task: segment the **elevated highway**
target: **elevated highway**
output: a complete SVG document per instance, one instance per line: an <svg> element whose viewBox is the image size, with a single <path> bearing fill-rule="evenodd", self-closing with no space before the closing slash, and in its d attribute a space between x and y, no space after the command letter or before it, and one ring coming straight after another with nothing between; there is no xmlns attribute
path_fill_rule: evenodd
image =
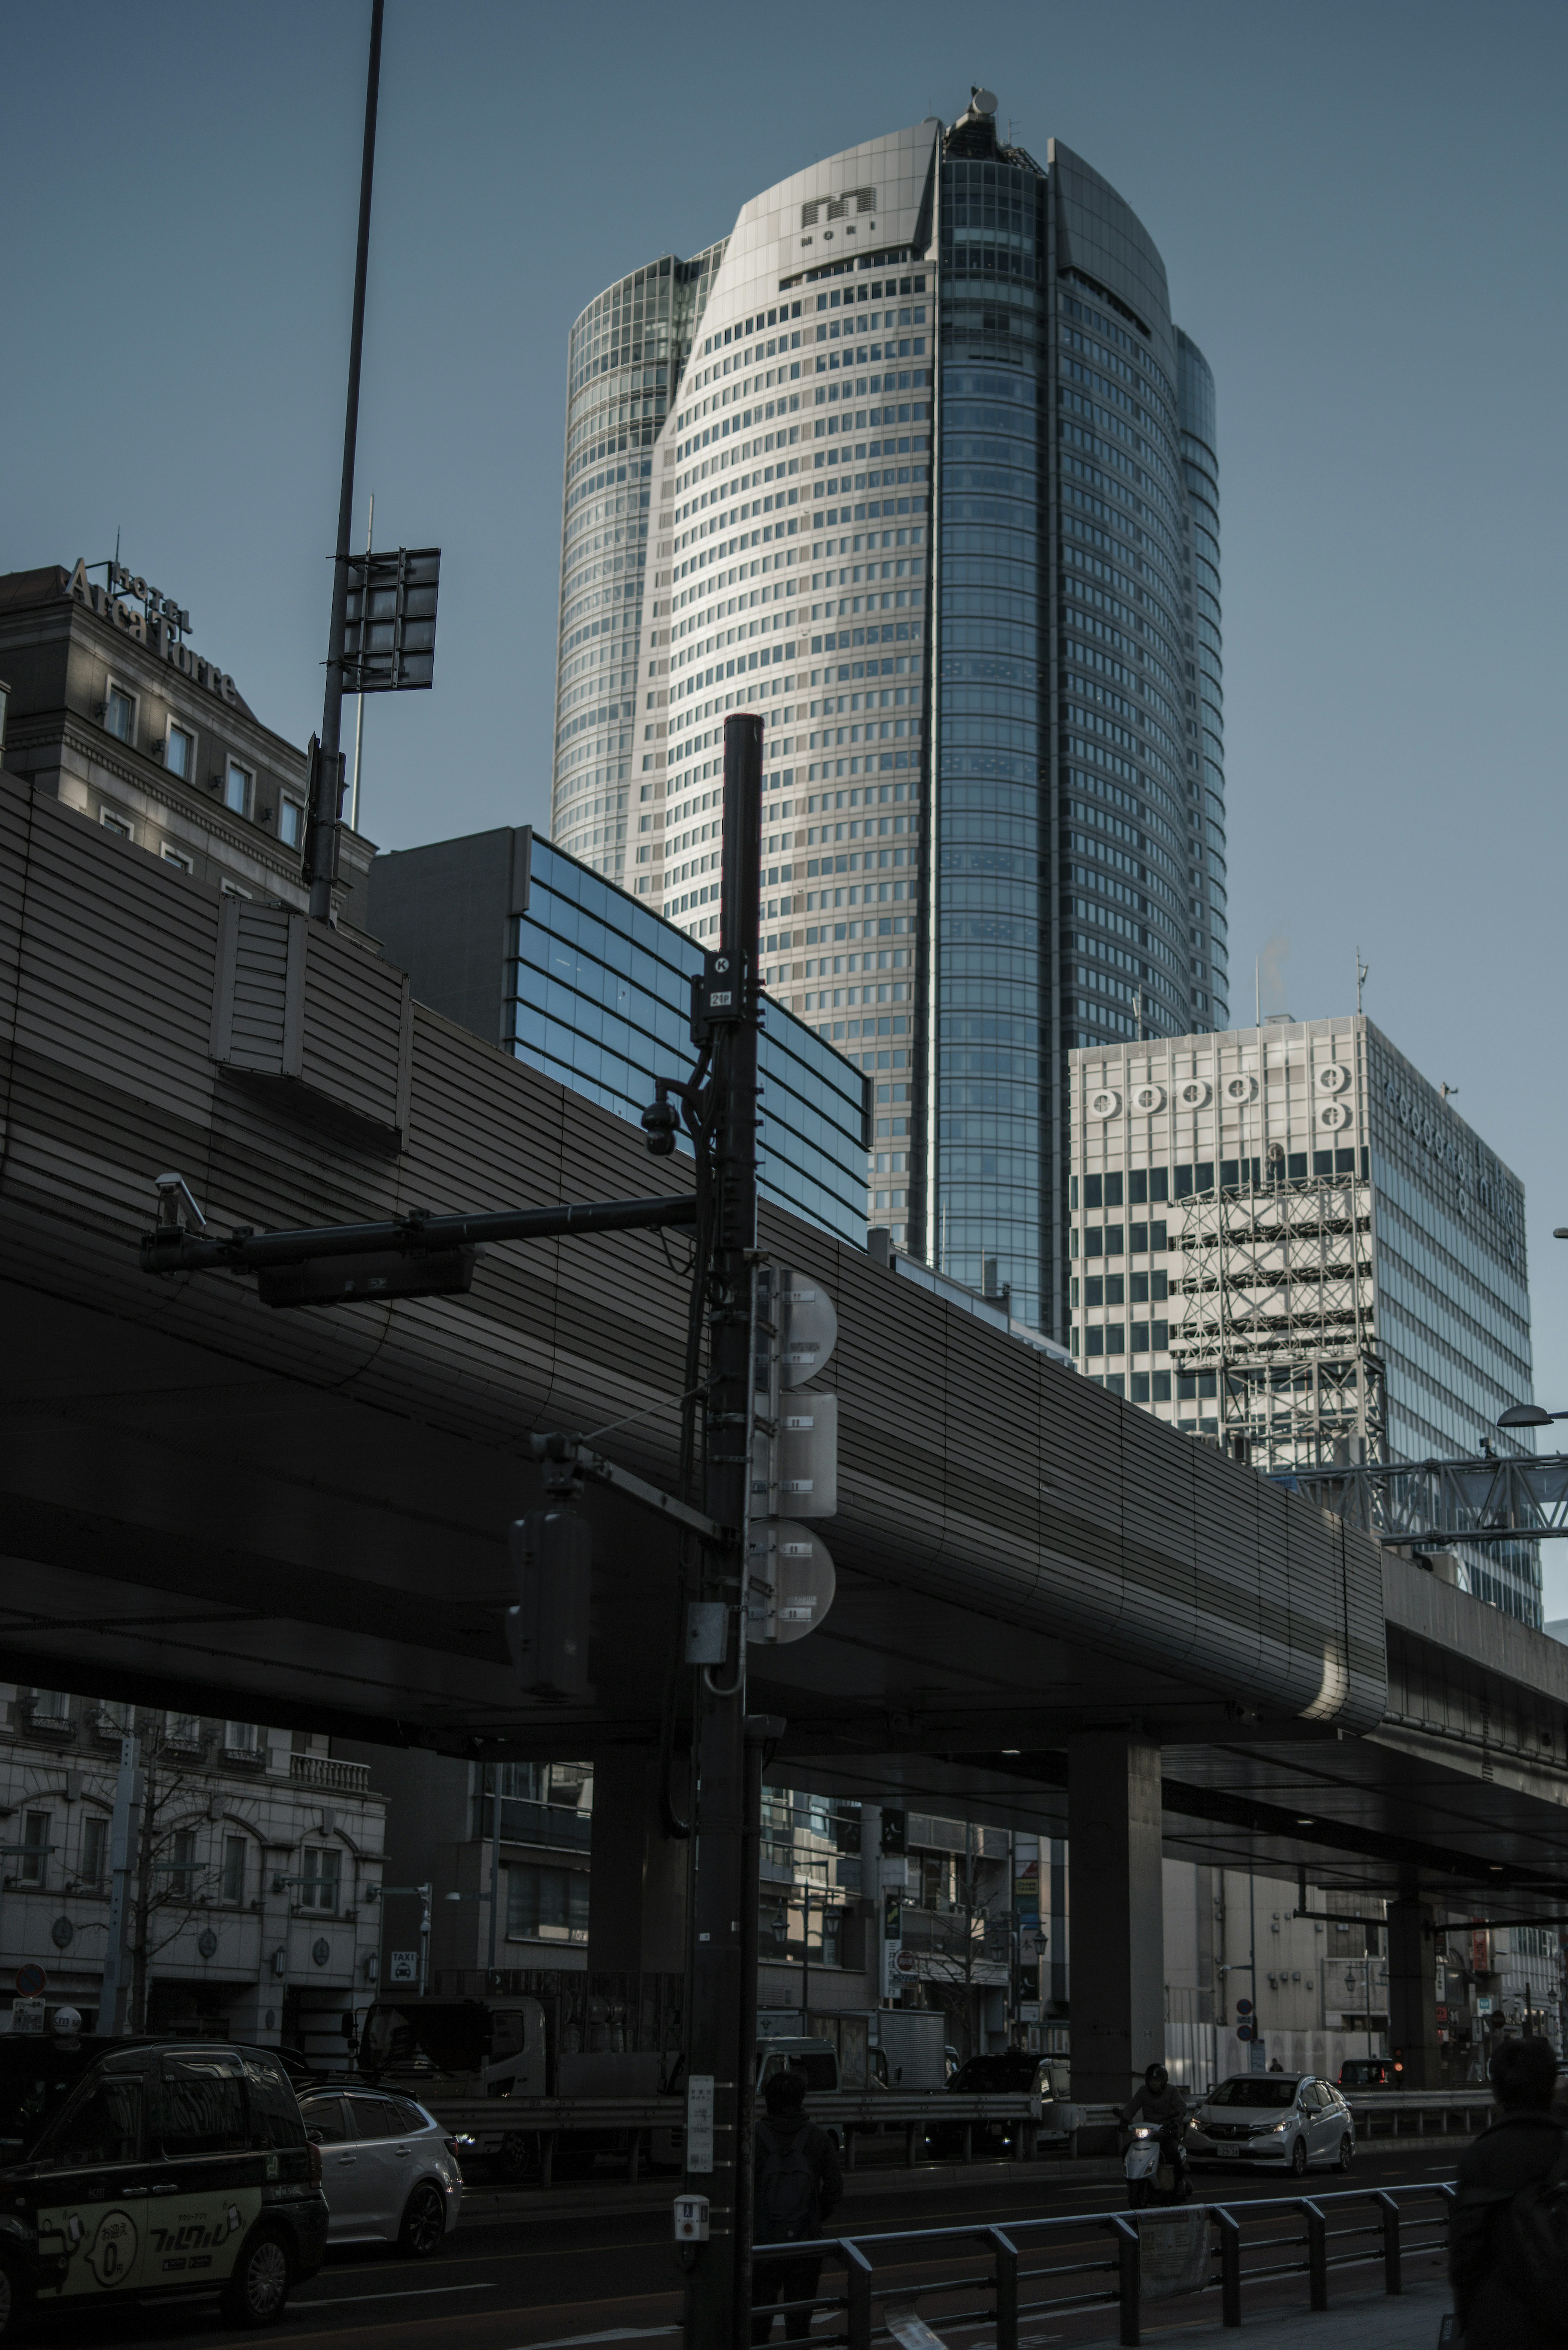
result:
<svg viewBox="0 0 1568 2350"><path fill-rule="evenodd" d="M542 1497L529 1433L607 1430L601 1449L655 1481L673 1479L686 1298L684 1240L643 1232L507 1244L484 1251L469 1295L275 1312L231 1275L143 1276L136 1260L160 1171L178 1168L219 1230L669 1191L688 1162L650 1160L625 1124L410 1001L401 974L319 925L220 896L7 775L0 779L0 1670L23 1681L478 1755L636 1754L655 1745L675 1634L676 1555L666 1529L597 1493L593 1702L573 1710L519 1700L504 1648L507 1524ZM763 1243L830 1288L839 1309L840 1513L827 1531L840 1585L826 1626L793 1649L752 1652L753 1702L790 1724L774 1776L878 1797L964 1795L983 1818L1064 1833L1071 1790L1109 1782L1168 1852L1421 1900L1446 1893L1502 1918L1568 1908L1561 1831L1568 1771L1568 1651L1379 1550L1367 1535L1169 1429L812 1228L764 1208Z"/></svg>

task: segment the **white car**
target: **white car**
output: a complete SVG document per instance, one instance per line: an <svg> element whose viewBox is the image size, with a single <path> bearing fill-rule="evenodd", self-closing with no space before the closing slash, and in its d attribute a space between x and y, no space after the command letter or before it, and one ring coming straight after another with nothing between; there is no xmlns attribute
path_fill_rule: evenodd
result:
<svg viewBox="0 0 1568 2350"><path fill-rule="evenodd" d="M1189 2136L1189 2158L1194 2163L1237 2161L1253 2165L1276 2165L1300 2178L1311 2168L1326 2166L1348 2173L1355 2155L1355 2121L1340 2092L1326 2081L1308 2075L1251 2073L1233 2075L1211 2088L1192 2116L1195 2128Z"/></svg>
<svg viewBox="0 0 1568 2350"><path fill-rule="evenodd" d="M454 2143L423 2108L404 2096L354 2086L341 2090L323 2086L304 2091L298 2099L308 2138L320 2147L323 2189L328 2207L327 2244L395 2241L410 2257L426 2257L435 2252L458 2224L463 2187Z"/></svg>

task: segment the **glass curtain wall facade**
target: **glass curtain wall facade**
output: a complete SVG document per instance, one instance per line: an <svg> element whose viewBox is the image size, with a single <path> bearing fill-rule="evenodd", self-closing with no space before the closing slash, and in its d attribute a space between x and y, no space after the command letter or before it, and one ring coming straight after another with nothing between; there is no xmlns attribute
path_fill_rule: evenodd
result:
<svg viewBox="0 0 1568 2350"><path fill-rule="evenodd" d="M535 836L530 845L526 910L515 920L515 949L508 965L504 1032L508 1050L638 1126L659 1076L688 1077L698 1057L690 1037L691 982L702 964L702 950L689 935ZM763 1118L759 1136L759 1184L763 1195L858 1246L865 1246L866 1101L864 1077L809 1026L775 1006L771 1012L758 1054Z"/></svg>
<svg viewBox="0 0 1568 2350"><path fill-rule="evenodd" d="M552 830L562 847L618 881L627 862L628 796L635 714L638 650L646 566L653 447L675 391L723 243L687 262L667 254L606 289L576 319L569 341Z"/></svg>
<svg viewBox="0 0 1568 2350"><path fill-rule="evenodd" d="M877 1088L867 1213L911 1251L1063 1339L1068 1331L1068 1054L1077 1046L1223 1025L1227 1010L1218 501L1213 380L1199 349L1171 324L1162 262L1139 222L1104 181L1055 140L1044 164L1004 142L979 99L950 129L934 120L818 162L744 205L709 286L695 348L651 454L648 567L632 725L628 885L702 939L717 909L720 750L726 711L760 708L766 726L764 980L769 990L861 1066Z"/></svg>

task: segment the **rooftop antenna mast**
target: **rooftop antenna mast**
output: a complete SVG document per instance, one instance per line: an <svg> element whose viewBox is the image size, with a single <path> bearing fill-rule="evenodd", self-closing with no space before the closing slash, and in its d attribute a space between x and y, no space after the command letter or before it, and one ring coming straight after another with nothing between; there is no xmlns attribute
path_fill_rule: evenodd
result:
<svg viewBox="0 0 1568 2350"><path fill-rule="evenodd" d="M1365 982L1369 972L1369 965L1361 959L1358 944L1355 951L1356 987L1356 1006L1357 1015L1361 1014L1363 1008L1363 990Z"/></svg>

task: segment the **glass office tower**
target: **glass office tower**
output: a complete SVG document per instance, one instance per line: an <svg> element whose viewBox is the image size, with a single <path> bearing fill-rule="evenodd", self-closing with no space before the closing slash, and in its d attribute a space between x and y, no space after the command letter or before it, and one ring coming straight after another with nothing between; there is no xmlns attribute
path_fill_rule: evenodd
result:
<svg viewBox="0 0 1568 2350"><path fill-rule="evenodd" d="M898 1242L1062 1338L1067 1332L1067 1054L1076 1046L1225 1024L1223 731L1214 384L1199 350L1171 324L1163 265L1145 229L1111 187L1055 140L1044 164L997 138L993 100L982 92L950 129L933 120L813 165L745 204L714 268L684 372L650 453L648 565L630 727L626 885L705 941L717 919L719 766L725 712L756 707L766 717L764 976L769 988L860 1066L877 1087L868 1214Z"/></svg>
<svg viewBox="0 0 1568 2350"><path fill-rule="evenodd" d="M647 546L652 451L723 247L722 243L687 263L667 254L608 287L576 318L569 340L552 829L560 846L616 880L622 879L627 831L627 795Z"/></svg>

